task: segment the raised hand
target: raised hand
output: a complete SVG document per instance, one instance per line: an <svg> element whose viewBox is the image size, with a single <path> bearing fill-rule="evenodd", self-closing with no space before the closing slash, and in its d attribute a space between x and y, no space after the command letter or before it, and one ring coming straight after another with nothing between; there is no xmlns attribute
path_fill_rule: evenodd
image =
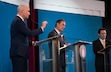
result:
<svg viewBox="0 0 111 72"><path fill-rule="evenodd" d="M41 28L42 27L44 29L48 23L47 21L43 21L42 24Z"/></svg>

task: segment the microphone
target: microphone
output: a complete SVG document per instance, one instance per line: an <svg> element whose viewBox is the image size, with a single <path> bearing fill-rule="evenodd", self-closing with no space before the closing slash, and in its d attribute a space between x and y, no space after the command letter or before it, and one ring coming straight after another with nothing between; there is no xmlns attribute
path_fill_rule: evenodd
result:
<svg viewBox="0 0 111 72"><path fill-rule="evenodd" d="M61 38L62 37L65 35L61 34Z"/></svg>

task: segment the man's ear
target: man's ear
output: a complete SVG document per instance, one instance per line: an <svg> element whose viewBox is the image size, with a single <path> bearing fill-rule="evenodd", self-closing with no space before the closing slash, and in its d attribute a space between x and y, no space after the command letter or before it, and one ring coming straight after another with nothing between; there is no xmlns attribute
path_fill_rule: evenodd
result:
<svg viewBox="0 0 111 72"><path fill-rule="evenodd" d="M57 25L58 27L58 22Z"/></svg>

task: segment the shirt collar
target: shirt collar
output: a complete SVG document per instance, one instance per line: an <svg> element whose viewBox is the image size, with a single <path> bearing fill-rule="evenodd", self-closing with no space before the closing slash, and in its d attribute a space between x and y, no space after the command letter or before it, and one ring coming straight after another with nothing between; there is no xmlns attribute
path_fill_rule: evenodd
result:
<svg viewBox="0 0 111 72"><path fill-rule="evenodd" d="M60 33L60 31L55 28L55 30L59 35Z"/></svg>
<svg viewBox="0 0 111 72"><path fill-rule="evenodd" d="M16 15L22 19L22 21L24 21L23 17L18 14Z"/></svg>
<svg viewBox="0 0 111 72"><path fill-rule="evenodd" d="M98 39L102 42L103 41L105 41L105 38L104 40L100 38Z"/></svg>

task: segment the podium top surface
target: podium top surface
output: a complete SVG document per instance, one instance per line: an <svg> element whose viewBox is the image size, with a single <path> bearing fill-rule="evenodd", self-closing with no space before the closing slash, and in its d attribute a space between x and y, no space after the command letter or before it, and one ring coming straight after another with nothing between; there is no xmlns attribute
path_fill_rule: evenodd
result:
<svg viewBox="0 0 111 72"><path fill-rule="evenodd" d="M77 44L92 44L92 42L84 41L80 40L78 41L77 41L74 43L67 46L66 46L59 48L60 50L65 48L65 49Z"/></svg>
<svg viewBox="0 0 111 72"><path fill-rule="evenodd" d="M111 50L111 45L108 45L107 47L100 50L97 52L104 52L109 50L110 48Z"/></svg>
<svg viewBox="0 0 111 72"><path fill-rule="evenodd" d="M59 35L58 35L45 39L35 42L33 46L35 46L45 42L47 42L54 39L59 37Z"/></svg>
<svg viewBox="0 0 111 72"><path fill-rule="evenodd" d="M92 44L92 42L84 41L80 40L78 41L77 41L73 44L80 44L78 43L83 44Z"/></svg>

